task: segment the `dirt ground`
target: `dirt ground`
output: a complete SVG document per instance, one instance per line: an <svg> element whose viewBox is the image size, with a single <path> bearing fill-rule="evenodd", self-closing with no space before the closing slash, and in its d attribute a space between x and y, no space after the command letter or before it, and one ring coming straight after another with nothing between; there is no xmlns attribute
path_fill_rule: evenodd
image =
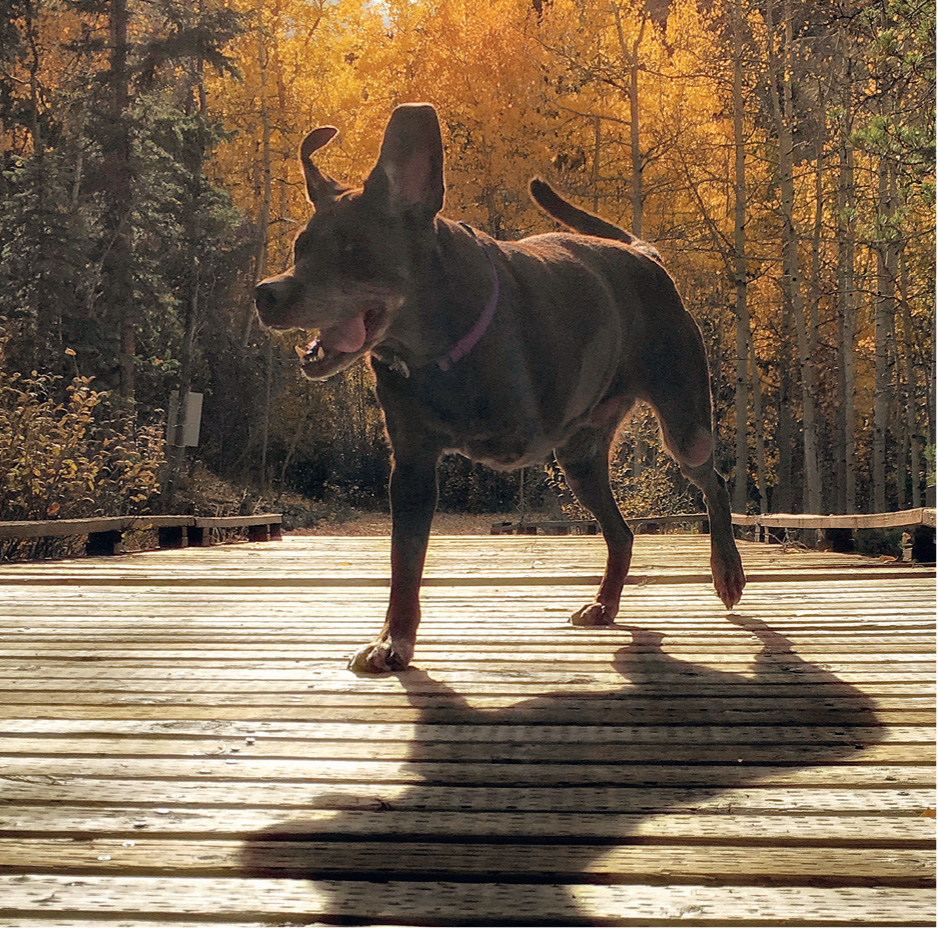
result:
<svg viewBox="0 0 938 934"><path fill-rule="evenodd" d="M299 529L289 534L302 535L315 535L370 536L389 535L391 530L391 522L389 514L375 511L356 510L352 515L318 523L315 527ZM437 513L433 522L432 533L439 535L489 535L493 523L508 521L518 521L518 514L461 514ZM538 518L532 515L526 515L525 519Z"/></svg>
<svg viewBox="0 0 938 934"><path fill-rule="evenodd" d="M298 494L282 494L275 496L249 495L249 491L216 476L200 465L194 464L184 489L180 491L174 509L174 513L212 516L266 512L283 514L285 534L325 536L374 536L391 534L391 521L387 509L372 509L308 500ZM516 513L484 514L466 514L437 512L432 528L433 534L448 535L489 534L492 525L497 522L516 521L521 517ZM525 519L541 519L550 518L547 514L525 513Z"/></svg>

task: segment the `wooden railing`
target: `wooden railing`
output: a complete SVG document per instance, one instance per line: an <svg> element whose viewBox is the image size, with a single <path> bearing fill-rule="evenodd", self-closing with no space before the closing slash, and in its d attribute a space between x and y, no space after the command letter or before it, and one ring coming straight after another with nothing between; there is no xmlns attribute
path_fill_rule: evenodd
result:
<svg viewBox="0 0 938 934"><path fill-rule="evenodd" d="M0 521L0 540L86 537L85 552L89 555L111 555L117 552L124 534L133 531L156 530L160 548L210 545L212 529L246 529L249 542L281 540L282 514L259 514L248 516L204 517L184 516L130 516L40 521ZM935 562L936 508L926 507L881 514L823 515L784 514L748 515L732 514L734 526L753 528L760 539L770 530L803 529L818 530L834 550L850 550L851 532L862 529L904 529L906 558L928 563ZM549 534L598 534L600 525L594 520L520 520L493 524L491 534L536 534L539 530ZM696 525L700 531L706 531L707 513L625 517L635 531L656 531L677 525Z"/></svg>
<svg viewBox="0 0 938 934"><path fill-rule="evenodd" d="M733 521L736 526L753 528L758 539L768 540L772 530L785 532L790 529L803 530L818 530L818 548L841 552L854 551L854 533L859 530L879 530L902 529L902 560L931 564L936 560L935 538L936 512L935 507L921 507L889 513L826 515L772 514L751 516L734 514Z"/></svg>
<svg viewBox="0 0 938 934"><path fill-rule="evenodd" d="M850 530L869 529L885 529L927 526L934 528L936 524L936 509L932 507L924 507L888 513L872 514L827 515L782 514L750 515L733 514L733 524L741 526L752 526L765 529L771 528L812 529L846 529Z"/></svg>
<svg viewBox="0 0 938 934"><path fill-rule="evenodd" d="M129 532L156 530L160 548L177 548L189 545L211 545L211 529L246 529L249 541L260 542L281 539L282 514L261 514L246 516L206 517L184 516L127 516L41 521L0 521L0 540L31 540L45 538L61 538L86 537L85 554L97 556L115 554L119 548L123 535Z"/></svg>
<svg viewBox="0 0 938 934"><path fill-rule="evenodd" d="M815 530L819 531L819 546L838 551L851 551L853 547L853 532L862 529L903 529L903 558L924 563L935 563L935 539L936 511L933 506L879 514L821 515L789 514L773 514L757 515L731 514L734 526L753 529L758 539L768 539L769 530L783 531L790 529ZM547 534L598 534L600 525L594 520L523 520L497 523L491 527L491 534L536 534L541 531ZM707 531L708 517L706 513L663 516L626 516L626 520L635 532L659 531L678 525L694 525L701 531Z"/></svg>
<svg viewBox="0 0 938 934"><path fill-rule="evenodd" d="M509 521L496 523L491 526L491 534L517 534L534 535L541 531L547 534L563 535L570 534L598 534L600 530L599 524L595 519L583 520L530 520L520 519L513 522ZM708 520L707 513L694 513L663 516L625 516L626 520L635 531L656 531L677 525L700 525Z"/></svg>

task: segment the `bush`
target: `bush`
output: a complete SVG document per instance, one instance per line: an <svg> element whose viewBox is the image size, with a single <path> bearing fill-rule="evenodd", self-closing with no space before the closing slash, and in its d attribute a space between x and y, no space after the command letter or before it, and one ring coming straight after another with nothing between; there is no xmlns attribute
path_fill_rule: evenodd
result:
<svg viewBox="0 0 938 934"><path fill-rule="evenodd" d="M60 377L33 373L29 376L8 372L0 366L0 517L4 520L36 520L141 513L159 491L158 475L164 463L162 425L137 427L131 418L118 416L109 410L108 393L92 390L90 378L76 376L67 386Z"/></svg>
<svg viewBox="0 0 938 934"><path fill-rule="evenodd" d="M697 512L701 510L699 492L682 476L676 463L660 447L657 422L651 410L644 406L638 406L618 435L610 462L610 482L618 505L623 515L636 517L641 516L672 515ZM577 503L558 465L553 464L548 468L549 482L560 498L565 516L572 519L591 519L590 513Z"/></svg>

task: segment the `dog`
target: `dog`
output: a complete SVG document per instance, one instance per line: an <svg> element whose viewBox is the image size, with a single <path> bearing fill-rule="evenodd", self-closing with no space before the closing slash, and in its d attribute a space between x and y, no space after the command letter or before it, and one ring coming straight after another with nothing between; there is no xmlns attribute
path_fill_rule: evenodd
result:
<svg viewBox="0 0 938 934"><path fill-rule="evenodd" d="M598 519L609 553L597 598L572 616L574 625L603 626L614 621L631 558L633 536L617 508L608 479L609 451L618 426L638 399L648 404L657 416L664 444L685 476L704 493L710 522L712 574L717 594L729 610L740 600L746 579L733 535L727 486L713 466L714 441L709 371L702 338L653 246L562 199L545 181L533 180L529 190L536 204L574 232L548 232L508 243L444 218L444 153L438 117L432 104L407 104L396 107L387 125L376 164L360 188L347 187L318 169L312 156L338 132L333 126L315 129L302 141L300 159L314 216L295 238L293 267L256 285L255 304L261 324L272 330L316 329L319 336L297 350L305 377L324 380L368 354L391 448L391 589L385 624L377 639L356 651L348 665L355 673L374 674L406 669L412 660L420 617L419 590L437 494L437 464L443 453L454 451L495 468L512 469L545 461L553 453L577 499Z"/></svg>

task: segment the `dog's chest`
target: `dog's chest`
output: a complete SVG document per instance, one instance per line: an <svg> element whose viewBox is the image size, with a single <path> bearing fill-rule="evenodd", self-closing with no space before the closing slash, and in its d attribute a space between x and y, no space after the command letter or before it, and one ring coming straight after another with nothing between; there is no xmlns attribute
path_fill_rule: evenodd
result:
<svg viewBox="0 0 938 934"><path fill-rule="evenodd" d="M412 438L424 435L439 440L445 451L457 452L496 469L511 469L546 461L555 447L563 443L575 427L564 423L564 412L522 374L508 373L494 385L479 386L470 381L455 381L436 378L423 380L415 374L406 378L394 371L378 375L379 400L386 412L393 447L398 443L394 435L404 432Z"/></svg>

